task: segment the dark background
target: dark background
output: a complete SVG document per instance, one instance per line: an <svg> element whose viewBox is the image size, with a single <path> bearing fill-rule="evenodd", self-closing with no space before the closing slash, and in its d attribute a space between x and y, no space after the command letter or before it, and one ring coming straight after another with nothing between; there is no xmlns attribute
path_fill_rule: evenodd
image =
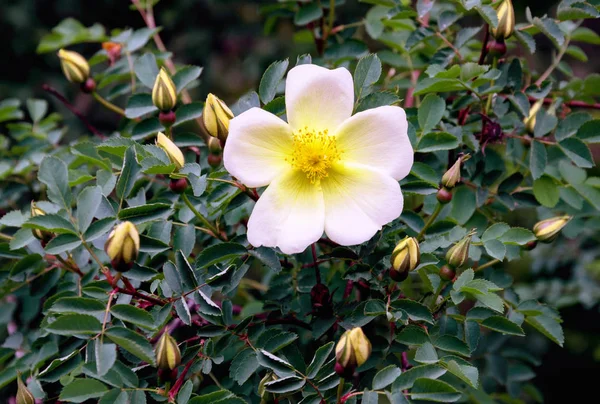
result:
<svg viewBox="0 0 600 404"><path fill-rule="evenodd" d="M210 90L230 102L248 90L256 87L265 68L275 60L315 51L313 43L296 43L293 34L298 30L289 19L280 19L269 34L265 34L264 27L265 18L259 11L260 6L274 4L276 0L251 1L233 0L164 0L155 7L156 23L164 28L161 35L177 64L191 64L204 66L201 85L191 91L193 99L203 99ZM98 22L104 25L108 31L119 28L142 28L144 24L138 12L125 0L92 1L88 0L0 0L0 99L15 97L23 100L29 97L50 99L52 109L65 114L66 123L82 130L61 104L48 97L41 89L42 84L49 83L64 93L100 128L114 128L114 116L102 110L86 96L80 94L64 80L55 53L37 55L35 50L42 36L46 34L64 18L73 17L88 26ZM578 304L562 310L566 340L565 349L539 338L540 350L546 352L534 382L543 393L547 403L562 403L565 398L596 402L594 384L587 381L600 375L600 338L598 333L600 318L597 308L587 309ZM525 21L524 8L529 5L534 16L550 12L557 2L545 0L525 1L513 0L518 16L516 21ZM338 21L344 23L358 21L371 6L354 0L349 0L339 9ZM599 52L590 51L590 62L584 64L569 59L577 76L599 71ZM538 54L529 62L542 67L549 62L552 46L548 41L538 40ZM88 57L99 49L99 44L83 44L73 48ZM596 32L600 31L598 21L585 23ZM566 278L570 276L570 268L562 268L559 275ZM590 47L581 46L588 52Z"/></svg>

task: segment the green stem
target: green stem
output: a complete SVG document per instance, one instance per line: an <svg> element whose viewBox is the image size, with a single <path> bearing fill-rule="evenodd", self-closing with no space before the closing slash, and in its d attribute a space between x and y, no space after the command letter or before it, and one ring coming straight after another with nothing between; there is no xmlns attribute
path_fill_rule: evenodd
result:
<svg viewBox="0 0 600 404"><path fill-rule="evenodd" d="M497 264L501 262L502 261L498 259L494 259L494 260L488 262L476 268L475 267L475 271L480 271Z"/></svg>
<svg viewBox="0 0 600 404"><path fill-rule="evenodd" d="M344 378L340 378L340 380L337 391L337 401L335 402L339 403L341 402L341 398L344 390L344 385L345 381Z"/></svg>
<svg viewBox="0 0 600 404"><path fill-rule="evenodd" d="M418 235L417 238L418 241L421 241L426 231L433 223L440 213L443 207L442 203L438 203L434 211L431 216L430 216L422 229Z"/></svg>
<svg viewBox="0 0 600 404"><path fill-rule="evenodd" d="M101 96L96 92L92 92L92 96L101 104L106 108L122 116L125 116L125 111L121 108L108 101Z"/></svg>
<svg viewBox="0 0 600 404"><path fill-rule="evenodd" d="M333 28L333 26L335 18L335 0L330 0L329 14L329 18L327 34L328 35L330 34Z"/></svg>
<svg viewBox="0 0 600 404"><path fill-rule="evenodd" d="M204 225L207 228L213 233L214 237L218 238L226 242L226 239L220 235L220 233L216 227L197 210L191 202L185 193L183 193L182 196L183 201L194 214Z"/></svg>
<svg viewBox="0 0 600 404"><path fill-rule="evenodd" d="M485 112L486 115L489 115L492 106L493 94L490 94L487 99L487 102ZM495 55L493 59L492 69L496 69L498 60L496 56ZM495 83L495 79L490 82L490 87L493 87Z"/></svg>

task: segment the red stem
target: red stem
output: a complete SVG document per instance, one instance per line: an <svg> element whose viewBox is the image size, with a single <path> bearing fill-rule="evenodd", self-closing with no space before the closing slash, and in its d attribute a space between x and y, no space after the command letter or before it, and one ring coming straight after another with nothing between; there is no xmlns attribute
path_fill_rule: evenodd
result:
<svg viewBox="0 0 600 404"><path fill-rule="evenodd" d="M188 362L176 382L170 390L169 393L169 401L173 403L178 392L182 385L186 375L193 363L195 359L194 357L193 359Z"/></svg>

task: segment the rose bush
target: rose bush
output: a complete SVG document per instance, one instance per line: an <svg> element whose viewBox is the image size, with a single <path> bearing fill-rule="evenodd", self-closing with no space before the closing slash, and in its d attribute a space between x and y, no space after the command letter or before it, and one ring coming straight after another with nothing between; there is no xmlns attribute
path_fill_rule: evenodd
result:
<svg viewBox="0 0 600 404"><path fill-rule="evenodd" d="M182 64L186 57L166 50L154 21L153 3L131 0L148 26L138 29L87 27L69 18L43 37L38 52L56 52L66 81L113 114L112 132L99 131L63 94L46 84L45 91L63 105L54 113L45 99L1 100L0 221L0 396L4 402L197 403L284 403L529 402L541 399L533 379L542 354L540 336L562 347L565 341L558 307L577 302L593 307L598 301L600 178L593 175L594 158L589 147L600 141L598 74L576 78L570 65L587 57L584 49L600 44L600 36L584 25L599 16L598 7L585 1L563 0L551 15L515 14L511 1L368 0L370 8L359 22L343 19L344 1L274 2L263 9L267 32L277 19L291 19L298 28L297 38L311 38L314 53L274 62L267 68L257 88L228 103L209 93L204 103L189 94L201 78L202 67ZM535 64L536 45L545 40L556 48L551 63ZM74 114L87 127L87 134L70 133L59 114ZM558 281L557 262L571 271Z"/></svg>

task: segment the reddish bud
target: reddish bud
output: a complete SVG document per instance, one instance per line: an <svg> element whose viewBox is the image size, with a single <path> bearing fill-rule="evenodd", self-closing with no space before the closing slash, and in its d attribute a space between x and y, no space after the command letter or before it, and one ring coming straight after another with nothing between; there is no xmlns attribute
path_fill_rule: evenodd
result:
<svg viewBox="0 0 600 404"><path fill-rule="evenodd" d="M210 166L214 168L218 168L221 164L222 160L222 156L220 155L209 154L207 159Z"/></svg>
<svg viewBox="0 0 600 404"><path fill-rule="evenodd" d="M523 246L523 250L524 249L528 251L532 250L537 246L538 242L537 240L534 240L527 243Z"/></svg>
<svg viewBox="0 0 600 404"><path fill-rule="evenodd" d="M487 50L489 54L496 57L503 56L507 51L507 47L504 41L505 40L498 40L500 41L492 40L487 45Z"/></svg>
<svg viewBox="0 0 600 404"><path fill-rule="evenodd" d="M397 271L392 268L391 268L389 272L389 276L395 281L397 282L401 282L407 279L409 274L409 271L405 271L403 272Z"/></svg>
<svg viewBox="0 0 600 404"><path fill-rule="evenodd" d="M436 196L437 200L442 204L446 204L450 202L451 201L453 196L451 191L443 187L441 188L440 188Z"/></svg>
<svg viewBox="0 0 600 404"><path fill-rule="evenodd" d="M159 120L162 125L166 127L170 127L171 126L175 123L176 119L176 114L174 111L170 110L166 112L160 112L159 115Z"/></svg>
<svg viewBox="0 0 600 404"><path fill-rule="evenodd" d="M170 183L169 184L169 188L174 192L179 194L184 192L188 186L186 178L182 178L178 179L171 179Z"/></svg>
<svg viewBox="0 0 600 404"><path fill-rule="evenodd" d="M96 84L93 78L89 77L91 78L88 78L82 83L80 87L81 91L87 94L94 92L96 88Z"/></svg>
<svg viewBox="0 0 600 404"><path fill-rule="evenodd" d="M439 274L441 278L447 281L451 281L455 278L456 274L456 272L449 267L447 266L443 266L440 270Z"/></svg>

